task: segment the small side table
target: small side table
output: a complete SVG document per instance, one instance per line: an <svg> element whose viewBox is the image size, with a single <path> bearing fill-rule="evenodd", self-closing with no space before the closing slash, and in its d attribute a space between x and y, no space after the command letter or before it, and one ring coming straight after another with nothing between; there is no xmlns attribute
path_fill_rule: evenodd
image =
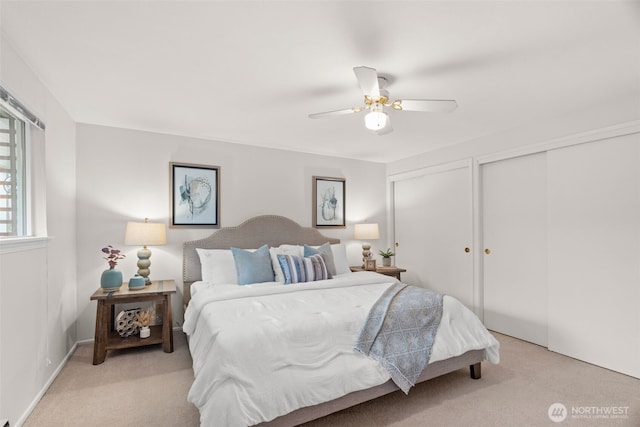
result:
<svg viewBox="0 0 640 427"><path fill-rule="evenodd" d="M407 270L394 266L385 267L383 266L377 266L375 271L378 273L394 277L398 280L401 280L401 273ZM350 266L350 270L353 272L361 271L365 271L364 267L358 266Z"/></svg>
<svg viewBox="0 0 640 427"><path fill-rule="evenodd" d="M97 301L97 307L93 359L93 364L97 365L104 362L108 350L121 349L162 343L164 352L169 353L173 352L173 341L171 299L171 295L176 292L175 280L154 280L151 284L139 290L129 290L127 282L123 284L118 291L104 292L100 287L89 299ZM163 305L163 317L161 326L151 326L151 337L142 339L137 336L122 338L114 329L114 304L149 302L160 301Z"/></svg>

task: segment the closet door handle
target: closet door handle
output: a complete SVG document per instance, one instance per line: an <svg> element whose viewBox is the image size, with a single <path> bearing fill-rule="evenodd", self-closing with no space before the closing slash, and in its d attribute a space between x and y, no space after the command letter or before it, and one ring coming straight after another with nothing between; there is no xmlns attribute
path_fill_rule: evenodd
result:
<svg viewBox="0 0 640 427"><path fill-rule="evenodd" d="M491 252L491 250L487 248L486 248L484 252L485 252L485 254L489 255Z"/></svg>
<svg viewBox="0 0 640 427"><path fill-rule="evenodd" d="M470 252L470 248L469 247L465 247L464 251L466 252L464 253L469 253Z"/></svg>

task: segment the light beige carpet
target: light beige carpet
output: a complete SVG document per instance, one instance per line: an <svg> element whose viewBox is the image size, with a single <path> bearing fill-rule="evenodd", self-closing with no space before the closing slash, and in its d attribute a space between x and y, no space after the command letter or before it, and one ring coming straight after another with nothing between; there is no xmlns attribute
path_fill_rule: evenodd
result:
<svg viewBox="0 0 640 427"><path fill-rule="evenodd" d="M23 426L71 427L170 426L199 426L199 411L185 399L193 379L190 353L183 333L174 333L174 353L163 353L161 344L124 350L109 351L103 364L92 366L93 345L80 345Z"/></svg>
<svg viewBox="0 0 640 427"><path fill-rule="evenodd" d="M588 426L640 426L640 380L623 375L550 352L541 347L499 334L494 334L501 344L501 364L495 365L483 362L482 379L475 381L470 379L466 369L417 385L408 396L397 392L307 424L306 427L344 426L390 426L403 427L426 426ZM199 426L198 410L185 400L192 380L191 360L183 333L175 333L175 353L165 354L159 346L110 352L102 365L91 365L92 345L83 345L79 347L27 421L24 427L43 426ZM558 423L552 422L548 415L548 408L555 403L562 403L568 411L566 419ZM615 416L603 414L614 410L625 413Z"/></svg>

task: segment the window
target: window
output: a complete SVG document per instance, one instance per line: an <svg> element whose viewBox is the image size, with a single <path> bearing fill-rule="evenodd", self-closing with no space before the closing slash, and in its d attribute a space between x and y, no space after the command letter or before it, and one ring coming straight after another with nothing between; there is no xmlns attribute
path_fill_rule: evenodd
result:
<svg viewBox="0 0 640 427"><path fill-rule="evenodd" d="M26 194L26 153L25 146L26 142L25 133L26 129L25 122L0 106L0 237L11 236L23 236L27 234L26 210L27 206Z"/></svg>
<svg viewBox="0 0 640 427"><path fill-rule="evenodd" d="M36 131L45 131L45 124L35 114L4 88L0 85L0 253L10 247L26 247L32 244L35 238L40 239L46 236L46 224L44 191L41 190L46 179L44 172L44 134Z"/></svg>

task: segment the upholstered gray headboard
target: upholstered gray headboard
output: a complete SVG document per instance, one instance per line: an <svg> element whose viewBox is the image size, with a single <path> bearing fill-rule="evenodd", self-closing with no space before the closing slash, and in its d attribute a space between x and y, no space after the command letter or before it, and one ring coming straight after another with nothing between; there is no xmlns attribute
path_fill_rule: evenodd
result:
<svg viewBox="0 0 640 427"><path fill-rule="evenodd" d="M265 244L276 247L282 244L297 244L320 245L327 242L332 243L340 243L339 239L327 237L321 234L316 228L304 227L292 220L282 216L272 215L254 217L235 227L223 227L204 239L183 242L183 300L185 307L190 299L190 288L192 283L201 279L201 263L195 248L212 249L228 249L233 246L238 248L251 249L257 248Z"/></svg>

